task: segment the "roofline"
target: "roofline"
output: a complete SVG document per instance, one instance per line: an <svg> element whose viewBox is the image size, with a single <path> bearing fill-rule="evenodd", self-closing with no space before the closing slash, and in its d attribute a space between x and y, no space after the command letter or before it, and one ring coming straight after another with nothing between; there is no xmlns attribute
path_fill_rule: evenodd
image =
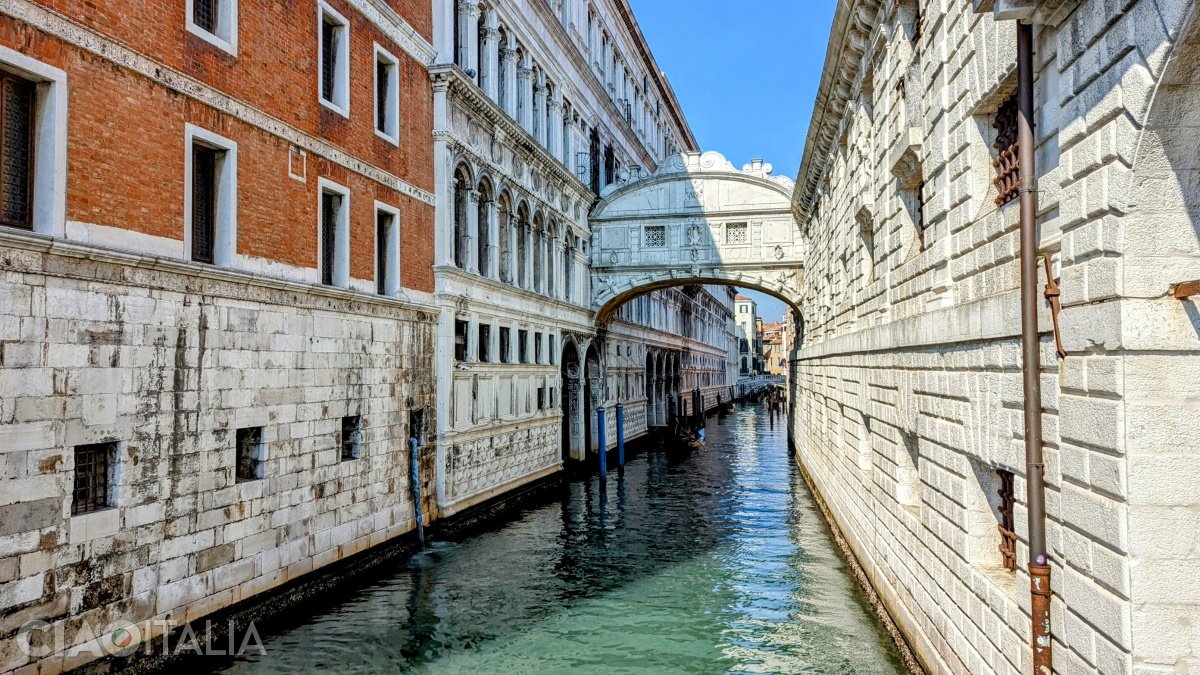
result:
<svg viewBox="0 0 1200 675"><path fill-rule="evenodd" d="M665 97L669 99L669 106L672 116L684 137L682 140L687 144L687 150L698 151L699 147L681 106L668 79L658 66L649 48L648 43L640 29L639 25L627 0L613 0L617 7L629 31L635 38L640 52L646 65Z"/></svg>

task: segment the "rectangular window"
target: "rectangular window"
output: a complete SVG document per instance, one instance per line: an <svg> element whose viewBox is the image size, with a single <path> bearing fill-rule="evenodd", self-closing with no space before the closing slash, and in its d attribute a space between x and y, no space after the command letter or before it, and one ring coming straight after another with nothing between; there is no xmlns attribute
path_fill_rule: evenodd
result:
<svg viewBox="0 0 1200 675"><path fill-rule="evenodd" d="M455 340L454 344L455 360L459 362L466 362L468 354L468 322L461 320L455 320Z"/></svg>
<svg viewBox="0 0 1200 675"><path fill-rule="evenodd" d="M321 283L325 285L344 287L349 286L349 194L347 190L322 178L318 182L320 188L319 259Z"/></svg>
<svg viewBox="0 0 1200 675"><path fill-rule="evenodd" d="M549 355L549 363L553 364L557 362L556 337L552 334L548 336L549 343L549 347L548 351Z"/></svg>
<svg viewBox="0 0 1200 675"><path fill-rule="evenodd" d="M645 229L645 238L646 246L652 248L660 248L666 246L666 226L647 226Z"/></svg>
<svg viewBox="0 0 1200 675"><path fill-rule="evenodd" d="M361 458L362 434L362 416L354 416L346 416L341 419L340 437L341 457L342 462Z"/></svg>
<svg viewBox="0 0 1200 675"><path fill-rule="evenodd" d="M996 152L993 163L997 174L993 181L999 193L995 200L996 205L1002 205L1019 197L1018 118L1018 106L1017 97L1015 93L1002 103L997 111L992 125L996 130L996 139L992 145Z"/></svg>
<svg viewBox="0 0 1200 675"><path fill-rule="evenodd" d="M377 134L394 144L399 143L399 99L398 60L376 43L375 48L375 126Z"/></svg>
<svg viewBox="0 0 1200 675"><path fill-rule="evenodd" d="M236 57L237 45L237 0L187 0L187 28L189 32Z"/></svg>
<svg viewBox="0 0 1200 675"><path fill-rule="evenodd" d="M498 336L499 346L499 357L501 363L511 363L510 344L510 339L511 333L509 327L500 327Z"/></svg>
<svg viewBox="0 0 1200 675"><path fill-rule="evenodd" d="M400 290L400 272L399 229L398 225L399 213L392 207L376 202L376 290L380 295L395 296Z"/></svg>
<svg viewBox="0 0 1200 675"><path fill-rule="evenodd" d="M265 473L265 447L263 443L263 427L240 428L236 432L236 481L241 482L263 479Z"/></svg>
<svg viewBox="0 0 1200 675"><path fill-rule="evenodd" d="M74 459L75 463L72 508L72 516L101 510L113 505L114 501L111 497L112 476L117 456L117 442L109 442L76 446L74 450Z"/></svg>
<svg viewBox="0 0 1200 675"><path fill-rule="evenodd" d="M491 325L484 323L480 323L478 327L478 361L482 363L487 363L491 361L490 345Z"/></svg>
<svg viewBox="0 0 1200 675"><path fill-rule="evenodd" d="M518 359L520 363L525 364L529 362L528 357L528 330L518 330Z"/></svg>
<svg viewBox="0 0 1200 675"><path fill-rule="evenodd" d="M997 474L1000 478L998 490L997 490L1000 501L998 509L1000 521L998 527L1001 537L999 545L1003 566L1011 571L1017 570L1016 553L1016 539L1013 509L1015 501L1014 488L1014 474L1004 469L997 469Z"/></svg>
<svg viewBox="0 0 1200 675"><path fill-rule="evenodd" d="M535 362L539 364L543 363L543 334L539 332L534 334L534 340Z"/></svg>
<svg viewBox="0 0 1200 675"><path fill-rule="evenodd" d="M545 409L546 397L546 392L545 387L539 387L537 390L537 410L541 411Z"/></svg>
<svg viewBox="0 0 1200 675"><path fill-rule="evenodd" d="M320 58L319 78L320 102L345 116L349 116L349 26L348 21L324 2L319 2L320 29L318 38Z"/></svg>
<svg viewBox="0 0 1200 675"><path fill-rule="evenodd" d="M36 89L34 83L0 70L0 223L9 226L33 230L32 211L34 168L34 106Z"/></svg>
<svg viewBox="0 0 1200 675"><path fill-rule="evenodd" d="M217 150L197 144L192 147L192 260L211 264L215 261L213 256L216 222L216 174Z"/></svg>

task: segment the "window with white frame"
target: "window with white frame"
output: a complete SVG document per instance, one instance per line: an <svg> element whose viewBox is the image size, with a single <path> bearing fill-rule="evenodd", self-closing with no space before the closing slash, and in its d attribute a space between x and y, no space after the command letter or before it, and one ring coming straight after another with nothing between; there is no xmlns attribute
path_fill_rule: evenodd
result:
<svg viewBox="0 0 1200 675"><path fill-rule="evenodd" d="M375 48L375 128L377 134L394 144L399 144L399 78L398 59L376 43Z"/></svg>
<svg viewBox="0 0 1200 675"><path fill-rule="evenodd" d="M318 43L320 62L318 73L320 102L345 116L349 116L349 23L344 17L324 2L318 2Z"/></svg>
<svg viewBox="0 0 1200 675"><path fill-rule="evenodd" d="M215 46L235 56L237 51L237 0L186 0L186 26L188 31Z"/></svg>
<svg viewBox="0 0 1200 675"><path fill-rule="evenodd" d="M320 177L318 181L319 190L318 215L319 234L318 239L318 259L321 283L325 285L344 287L349 286L349 189Z"/></svg>
<svg viewBox="0 0 1200 675"><path fill-rule="evenodd" d="M65 230L66 210L67 111L67 76L64 71L40 62L9 48L0 46L0 226L24 229L51 236L62 236Z"/></svg>
<svg viewBox="0 0 1200 675"><path fill-rule="evenodd" d="M236 255L237 166L237 146L235 142L189 123L185 128L185 244L190 260L227 267L232 266Z"/></svg>
<svg viewBox="0 0 1200 675"><path fill-rule="evenodd" d="M376 201L375 205L376 221L376 287L379 294L389 296L395 296L400 291L400 256L399 211L395 208Z"/></svg>

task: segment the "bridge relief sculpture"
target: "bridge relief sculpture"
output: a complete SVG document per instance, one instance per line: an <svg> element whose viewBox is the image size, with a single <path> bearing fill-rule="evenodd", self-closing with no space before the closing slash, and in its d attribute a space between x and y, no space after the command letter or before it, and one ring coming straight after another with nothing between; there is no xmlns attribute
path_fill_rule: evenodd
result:
<svg viewBox="0 0 1200 675"><path fill-rule="evenodd" d="M792 181L783 176L771 176L772 167L758 159L738 170L718 152L678 154L667 160L653 175L633 170L626 179L605 189L589 220L592 231L593 306L601 322L627 298L654 288L689 283L719 283L768 291L792 302L799 296L807 245L791 209Z"/></svg>

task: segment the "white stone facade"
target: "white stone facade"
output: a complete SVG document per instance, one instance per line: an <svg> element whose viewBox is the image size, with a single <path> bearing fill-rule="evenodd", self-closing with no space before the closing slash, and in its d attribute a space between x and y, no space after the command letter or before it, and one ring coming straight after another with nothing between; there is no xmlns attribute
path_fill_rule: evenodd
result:
<svg viewBox="0 0 1200 675"><path fill-rule="evenodd" d="M993 123L1015 86L1015 24L961 2L859 0L840 4L794 202L811 243L800 304L803 322L792 357L794 438L798 455L863 567L927 670L941 673L1025 673L1030 666L1018 269L1018 203L996 204ZM1193 542L1200 527L1200 416L1200 326L1195 301L1173 298L1173 285L1200 278L1200 74L1200 23L1194 2L1125 1L996 2L996 11L1019 12L1034 19L1040 243L1062 288L1061 336L1066 358L1058 358L1049 306L1042 309L1042 387L1055 670L1061 673L1200 673L1200 553ZM1000 565L998 469L1015 474L1016 573Z"/></svg>

